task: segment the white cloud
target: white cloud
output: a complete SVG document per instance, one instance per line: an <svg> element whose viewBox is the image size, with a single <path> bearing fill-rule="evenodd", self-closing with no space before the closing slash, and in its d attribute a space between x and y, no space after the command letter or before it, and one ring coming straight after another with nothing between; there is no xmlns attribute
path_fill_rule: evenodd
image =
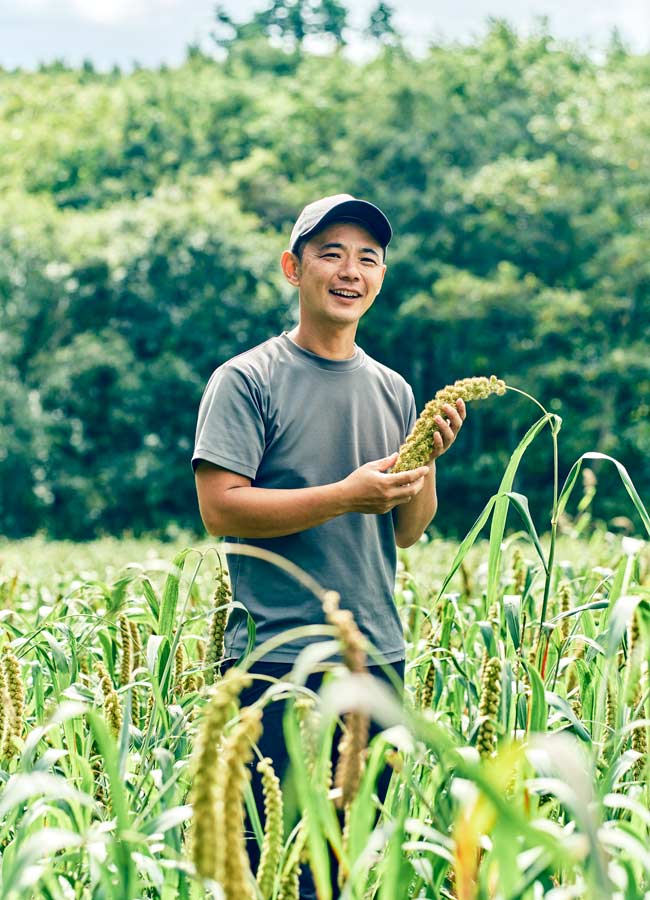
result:
<svg viewBox="0 0 650 900"><path fill-rule="evenodd" d="M85 21L91 23L110 25L132 22L140 22L144 24L176 10L181 13L183 5L182 0L18 0L13 5L14 17L27 16L33 18L46 18L49 22L58 19Z"/></svg>
<svg viewBox="0 0 650 900"><path fill-rule="evenodd" d="M42 61L63 58L76 65L86 56L103 69L115 63L129 67L136 58L144 65L177 64L184 58L187 44L197 42L210 46L209 38L217 0L8 0L0 0L0 65L33 67ZM505 18L521 31L529 31L540 16L548 16L551 33L562 39L582 40L602 48L615 26L619 28L625 38L636 51L650 51L650 5L647 0L617 0L616 4L595 3L591 0L437 0L390 0L396 11L396 24L403 30L413 48L422 49L434 39L467 40L484 33L488 16ZM234 17L243 20L270 0L220 0ZM350 10L352 26L363 27L376 0L345 0ZM352 52L363 50L358 38L352 35Z"/></svg>

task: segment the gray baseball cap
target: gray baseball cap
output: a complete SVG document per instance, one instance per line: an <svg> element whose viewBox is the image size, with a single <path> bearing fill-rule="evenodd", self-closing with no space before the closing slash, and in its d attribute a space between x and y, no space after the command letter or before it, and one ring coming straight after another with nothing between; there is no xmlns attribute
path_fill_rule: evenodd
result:
<svg viewBox="0 0 650 900"><path fill-rule="evenodd" d="M353 221L362 224L377 240L385 250L392 237L392 228L385 214L376 206L369 202L355 198L351 195L343 193L325 197L308 204L299 215L291 234L289 249L293 252L300 240L307 239L330 223L341 221Z"/></svg>

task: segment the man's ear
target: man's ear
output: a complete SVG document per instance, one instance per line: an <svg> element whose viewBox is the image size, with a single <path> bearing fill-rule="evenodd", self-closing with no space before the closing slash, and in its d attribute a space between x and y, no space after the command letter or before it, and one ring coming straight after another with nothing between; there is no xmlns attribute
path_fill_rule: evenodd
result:
<svg viewBox="0 0 650 900"><path fill-rule="evenodd" d="M287 250L283 252L281 259L281 266L286 279L291 284L296 287L299 286L300 280L300 261L296 255L290 251Z"/></svg>

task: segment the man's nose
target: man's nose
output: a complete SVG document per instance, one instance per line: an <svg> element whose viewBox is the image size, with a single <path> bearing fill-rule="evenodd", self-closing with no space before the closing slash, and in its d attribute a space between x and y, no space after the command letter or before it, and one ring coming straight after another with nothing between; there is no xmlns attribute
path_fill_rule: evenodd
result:
<svg viewBox="0 0 650 900"><path fill-rule="evenodd" d="M341 263L340 272L341 276L349 279L358 280L360 276L359 273L359 269L357 261L351 257L343 257Z"/></svg>

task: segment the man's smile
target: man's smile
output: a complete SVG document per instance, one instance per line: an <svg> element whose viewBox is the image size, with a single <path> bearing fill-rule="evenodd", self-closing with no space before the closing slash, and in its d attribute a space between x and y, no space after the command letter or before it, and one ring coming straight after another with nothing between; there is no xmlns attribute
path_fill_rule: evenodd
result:
<svg viewBox="0 0 650 900"><path fill-rule="evenodd" d="M335 296L340 297L346 299L356 299L361 297L361 293L356 291L344 289L330 289L330 293L334 294Z"/></svg>

